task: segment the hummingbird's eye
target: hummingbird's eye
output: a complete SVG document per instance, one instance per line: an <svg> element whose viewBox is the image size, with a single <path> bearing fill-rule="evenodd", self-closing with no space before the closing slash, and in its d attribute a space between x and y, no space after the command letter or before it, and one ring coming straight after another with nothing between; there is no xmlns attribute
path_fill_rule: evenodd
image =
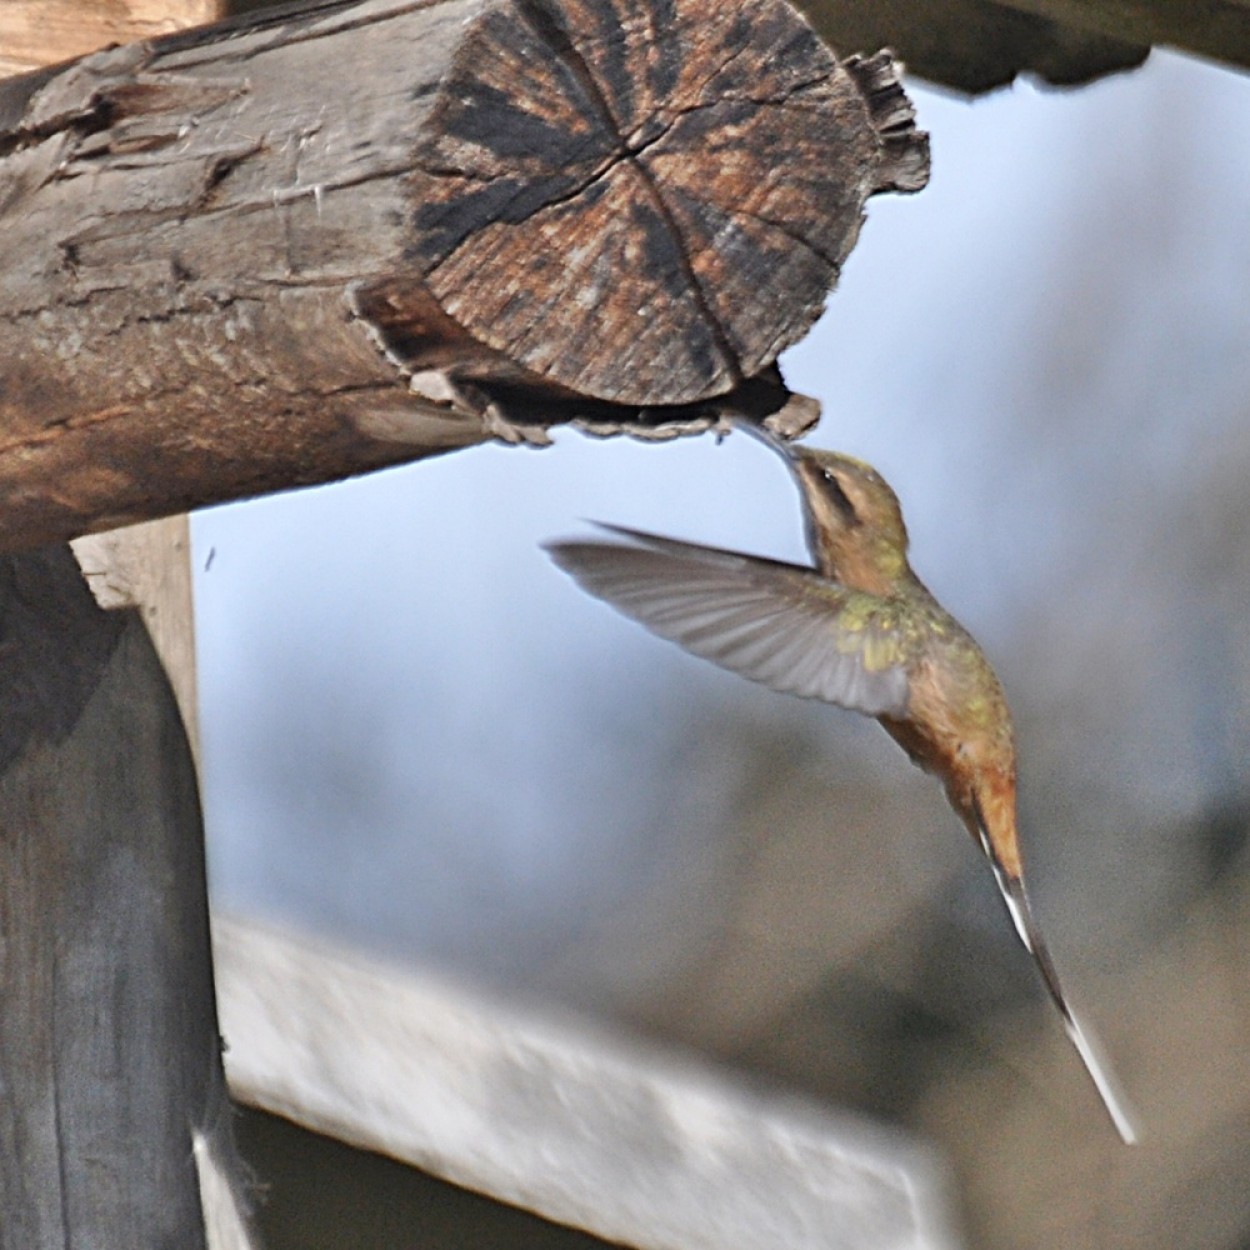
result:
<svg viewBox="0 0 1250 1250"><path fill-rule="evenodd" d="M829 469L823 469L822 476L829 489L830 497L846 522L851 525L858 525L860 521L852 502L845 492L835 473Z"/></svg>

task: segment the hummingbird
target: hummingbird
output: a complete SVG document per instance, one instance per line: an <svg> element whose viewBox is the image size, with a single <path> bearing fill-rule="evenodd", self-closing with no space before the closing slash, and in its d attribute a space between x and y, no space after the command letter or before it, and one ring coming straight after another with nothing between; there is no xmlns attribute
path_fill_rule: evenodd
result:
<svg viewBox="0 0 1250 1250"><path fill-rule="evenodd" d="M600 525L607 538L555 541L544 546L556 564L588 591L656 634L698 656L777 691L825 701L875 718L917 766L939 779L951 806L988 858L1009 914L1119 1135L1127 1144L1136 1141L1135 1127L1089 1037L1070 1006L1026 892L1017 823L1015 739L1008 702L996 673L977 642L933 596L909 566L907 532L897 494L873 467L849 455L782 443L761 427L743 422L737 426L757 436L784 457L799 487L812 568L692 543L615 525Z"/></svg>

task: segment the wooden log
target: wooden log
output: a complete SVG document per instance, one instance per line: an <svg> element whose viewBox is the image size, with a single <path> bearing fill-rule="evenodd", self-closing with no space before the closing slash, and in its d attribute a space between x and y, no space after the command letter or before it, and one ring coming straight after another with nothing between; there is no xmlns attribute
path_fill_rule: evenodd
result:
<svg viewBox="0 0 1250 1250"><path fill-rule="evenodd" d="M998 0L1006 7L1059 23L1069 23L1076 29L1140 43L1167 45L1243 68L1250 67L1250 6L1243 0L1209 0L1201 4L1186 4L1171 0L1070 0Z"/></svg>
<svg viewBox="0 0 1250 1250"><path fill-rule="evenodd" d="M192 24L209 22L219 15L219 0L110 0L106 3L80 0L5 0L0 6L0 78L85 54L113 43L127 43L158 36Z"/></svg>
<svg viewBox="0 0 1250 1250"><path fill-rule="evenodd" d="M292 11L92 55L67 68L0 83L0 549L10 550L229 498L333 478L573 417L610 425L679 426L728 412L773 413L789 399L772 362L812 324L857 235L868 195L923 186L929 158L889 56L837 60L784 0L434 0L321 0Z"/></svg>
<svg viewBox="0 0 1250 1250"><path fill-rule="evenodd" d="M901 1135L789 1095L768 1096L664 1049L604 1036L568 1013L542 1013L444 983L428 973L391 969L326 943L274 932L238 919L217 919L215 935L229 1078L237 1097L334 1137L412 1163L431 1173L640 1250L954 1250L943 1178L924 1151Z"/></svg>
<svg viewBox="0 0 1250 1250"><path fill-rule="evenodd" d="M0 1249L60 1250L73 1244L124 1250L139 1246L213 1247L206 1239L202 1194L224 1186L228 1219L237 1223L240 1206L220 1059L211 977L200 814L194 767L175 701L138 611L104 612L94 601L69 550L61 547L0 558L0 906L0 1073Z"/></svg>
<svg viewBox="0 0 1250 1250"><path fill-rule="evenodd" d="M1120 19L1127 6L1119 0L922 0L801 0L801 7L822 35L838 47L875 47L887 42L906 63L910 73L972 94L994 90L1027 73L1057 85L1071 85L1141 65L1150 51L1150 42ZM1188 6L1197 25L1197 9L1204 6Z"/></svg>

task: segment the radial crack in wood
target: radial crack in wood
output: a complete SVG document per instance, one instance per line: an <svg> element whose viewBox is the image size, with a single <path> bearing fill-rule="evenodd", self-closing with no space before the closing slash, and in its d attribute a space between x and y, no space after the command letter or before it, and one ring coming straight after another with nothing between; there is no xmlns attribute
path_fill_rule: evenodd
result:
<svg viewBox="0 0 1250 1250"><path fill-rule="evenodd" d="M883 126L872 91L865 91L857 57L841 65L797 12L772 0L675 0L649 7L609 0L508 0L474 24L441 88L411 180L417 239L410 250L444 312L474 336L523 367L582 395L624 404L689 403L724 393L769 365L810 327L854 242L866 197L883 189L919 189L927 175L927 146L906 105ZM897 68L888 56L874 60L882 77L897 84Z"/></svg>
<svg viewBox="0 0 1250 1250"><path fill-rule="evenodd" d="M927 151L889 57L837 59L783 0L433 0L325 0L282 12L104 52L0 85L0 551L15 550L240 496L329 480L495 437L540 439L553 421L579 420L599 430L686 430L739 413L804 424L773 362L816 318L859 229L865 198L881 189L916 190L927 177Z"/></svg>

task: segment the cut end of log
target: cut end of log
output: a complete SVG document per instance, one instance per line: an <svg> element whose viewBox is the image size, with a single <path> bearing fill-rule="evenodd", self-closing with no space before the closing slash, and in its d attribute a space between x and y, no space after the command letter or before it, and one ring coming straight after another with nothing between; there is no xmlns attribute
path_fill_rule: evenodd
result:
<svg viewBox="0 0 1250 1250"><path fill-rule="evenodd" d="M334 479L493 438L542 443L552 423L665 437L748 419L814 415L787 392L774 363L815 321L857 236L868 196L924 185L928 152L888 54L839 60L785 0L329 0L89 56L0 86L0 514L0 550L17 550L220 501ZM350 77L309 71L342 63L359 67Z"/></svg>
<svg viewBox="0 0 1250 1250"><path fill-rule="evenodd" d="M928 175L928 149L888 53L840 62L785 0L680 0L622 7L609 0L503 0L469 26L428 119L410 184L413 238L407 255L459 338L482 344L503 362L587 399L627 405L690 404L728 393L760 373L811 327L857 236L865 199L880 190L919 190ZM388 345L415 370L434 364L391 323Z"/></svg>

